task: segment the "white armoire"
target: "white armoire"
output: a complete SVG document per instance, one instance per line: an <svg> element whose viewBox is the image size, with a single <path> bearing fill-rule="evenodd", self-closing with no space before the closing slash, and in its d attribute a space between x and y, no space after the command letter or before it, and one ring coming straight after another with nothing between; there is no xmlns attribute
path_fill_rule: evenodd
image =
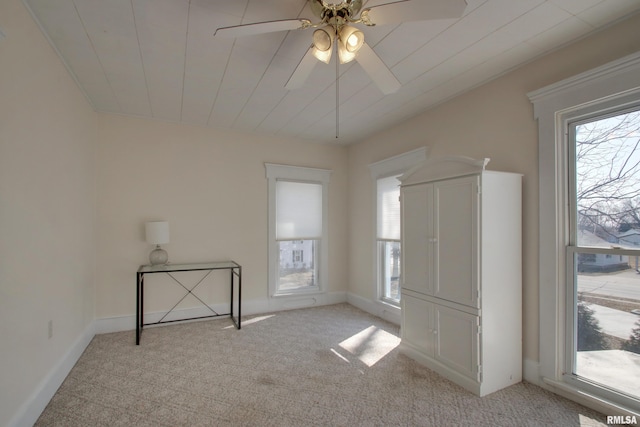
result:
<svg viewBox="0 0 640 427"><path fill-rule="evenodd" d="M401 352L474 393L483 396L522 380L522 264L521 199L522 175L484 170L489 159L476 160L465 157L448 157L428 160L401 177L402 241L402 299Z"/></svg>

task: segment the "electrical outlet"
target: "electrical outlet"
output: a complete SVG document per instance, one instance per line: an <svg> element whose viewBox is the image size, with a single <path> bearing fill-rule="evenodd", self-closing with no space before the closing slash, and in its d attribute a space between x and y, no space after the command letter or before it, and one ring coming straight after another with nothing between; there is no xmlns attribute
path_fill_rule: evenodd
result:
<svg viewBox="0 0 640 427"><path fill-rule="evenodd" d="M48 322L48 338L51 339L53 335L53 322L54 321L50 320Z"/></svg>

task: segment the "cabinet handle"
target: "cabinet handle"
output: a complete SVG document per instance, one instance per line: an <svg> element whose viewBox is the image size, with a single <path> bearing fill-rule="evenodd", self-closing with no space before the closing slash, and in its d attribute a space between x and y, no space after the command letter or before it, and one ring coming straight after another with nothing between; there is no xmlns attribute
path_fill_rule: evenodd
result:
<svg viewBox="0 0 640 427"><path fill-rule="evenodd" d="M430 243L437 243L438 239L436 238L430 238L428 239Z"/></svg>

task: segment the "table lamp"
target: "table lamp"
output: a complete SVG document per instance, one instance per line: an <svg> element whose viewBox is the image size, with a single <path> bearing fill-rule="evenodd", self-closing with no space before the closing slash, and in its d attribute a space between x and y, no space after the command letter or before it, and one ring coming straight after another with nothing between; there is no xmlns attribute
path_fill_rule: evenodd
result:
<svg viewBox="0 0 640 427"><path fill-rule="evenodd" d="M169 242L169 226L168 222L162 221L157 221L153 222L147 222L145 225L145 232L146 240L149 244L156 245L156 248L148 254L151 265L160 265L168 263L168 255L166 251L160 247L161 244L165 244Z"/></svg>

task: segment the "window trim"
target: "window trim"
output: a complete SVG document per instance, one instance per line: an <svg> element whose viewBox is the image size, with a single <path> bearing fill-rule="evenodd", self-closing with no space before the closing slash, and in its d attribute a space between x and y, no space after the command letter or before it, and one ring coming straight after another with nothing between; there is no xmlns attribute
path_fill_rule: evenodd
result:
<svg viewBox="0 0 640 427"><path fill-rule="evenodd" d="M566 331L567 271L566 246L569 241L568 219L567 150L567 135L568 123L584 115L637 102L640 96L640 51L594 69L527 94L534 107L534 118L538 119L539 209L539 363L536 372L525 372L526 379L572 398L601 411L627 410L619 400L604 398L592 388L580 385L563 375L566 356Z"/></svg>
<svg viewBox="0 0 640 427"><path fill-rule="evenodd" d="M384 285L381 275L379 244L379 240L377 237L377 180L394 176L402 175L426 160L428 155L428 147L424 146L368 165L372 179L373 187L372 191L373 195L373 223L372 227L373 245L372 252L374 285L375 293L374 300L379 303L387 307L400 308L400 302L396 303L384 297Z"/></svg>
<svg viewBox="0 0 640 427"><path fill-rule="evenodd" d="M276 298L325 293L328 288L328 248L329 244L328 231L328 187L332 170L276 164L265 163L266 175L268 182L268 290L270 298ZM290 290L283 292L278 291L279 252L276 237L276 184L278 180L313 183L322 185L322 235L319 242L317 286L308 289Z"/></svg>

